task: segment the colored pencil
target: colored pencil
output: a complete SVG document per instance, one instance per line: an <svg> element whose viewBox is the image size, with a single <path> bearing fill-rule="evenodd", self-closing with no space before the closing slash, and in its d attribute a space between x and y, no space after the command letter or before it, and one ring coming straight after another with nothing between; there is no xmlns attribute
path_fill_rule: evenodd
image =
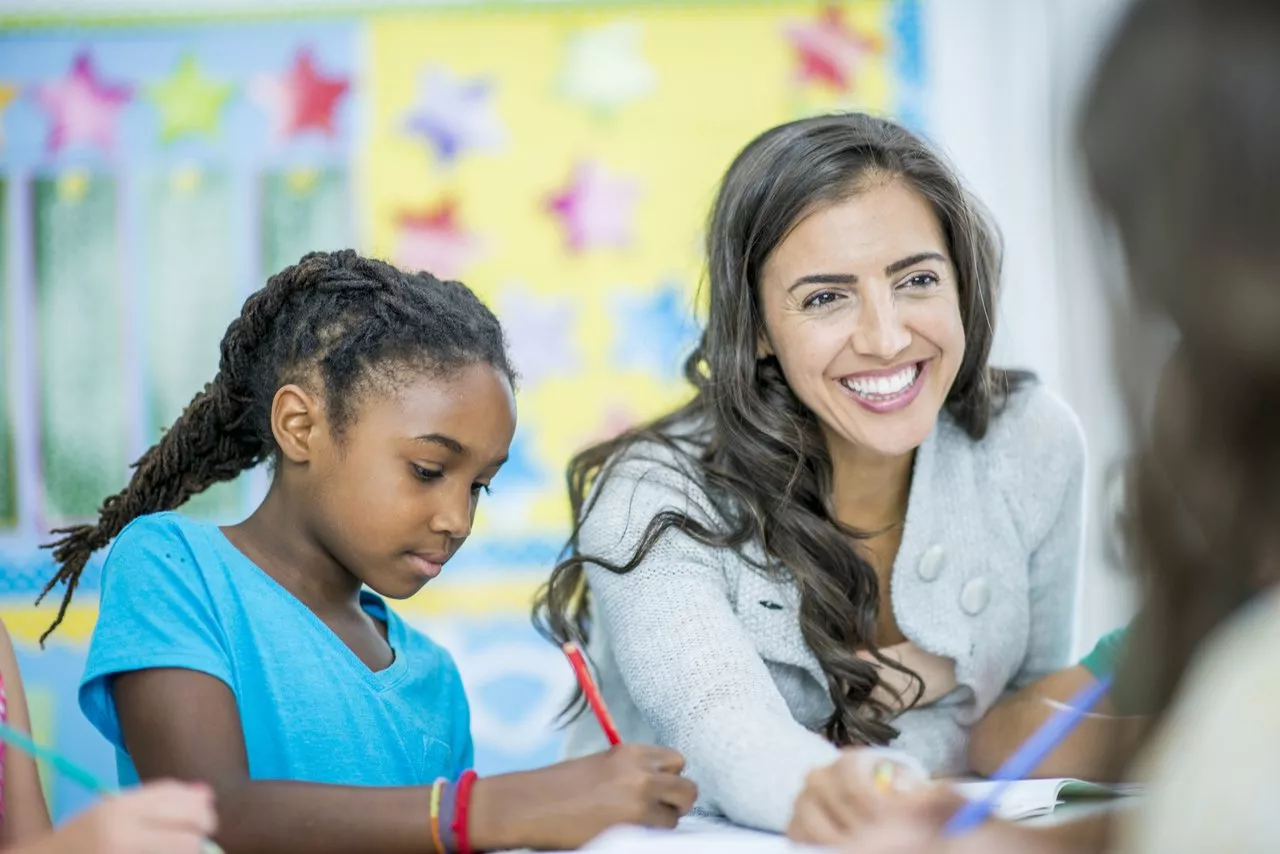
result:
<svg viewBox="0 0 1280 854"><path fill-rule="evenodd" d="M21 750L37 760L46 762L60 773L85 788L103 797L110 797L118 793L115 789L102 782L86 769L52 749L39 745L26 735L4 723L0 723L0 739L10 746ZM203 840L201 854L222 854L222 849L211 840Z"/></svg>
<svg viewBox="0 0 1280 854"><path fill-rule="evenodd" d="M1025 778L1062 742L1109 689L1112 682L1109 676L1081 689L1069 702L1066 707L1058 711L1024 742L997 770L991 779L998 782L983 798L968 803L954 814L943 828L943 836L949 837L966 833L982 824L998 804L1000 798L1013 782Z"/></svg>
<svg viewBox="0 0 1280 854"><path fill-rule="evenodd" d="M611 746L615 746L621 743L621 739L588 668L583 654L575 643L569 642L562 647L569 660L579 684L603 731Z"/></svg>

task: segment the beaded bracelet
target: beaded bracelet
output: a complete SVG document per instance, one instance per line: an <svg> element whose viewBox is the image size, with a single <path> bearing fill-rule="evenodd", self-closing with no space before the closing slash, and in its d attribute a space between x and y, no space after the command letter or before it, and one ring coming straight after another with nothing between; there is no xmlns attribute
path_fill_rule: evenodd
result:
<svg viewBox="0 0 1280 854"><path fill-rule="evenodd" d="M477 776L475 770L467 770L462 775L457 785L453 824L453 830L458 854L473 854L470 844L468 827L471 791Z"/></svg>
<svg viewBox="0 0 1280 854"><path fill-rule="evenodd" d="M453 832L452 819L455 809L457 788L455 784L446 782L443 788L442 793L439 814L444 819L439 822L442 847L440 851L450 854L457 852L456 838Z"/></svg>
<svg viewBox="0 0 1280 854"><path fill-rule="evenodd" d="M430 815L432 840L437 854L446 854L442 839L440 830L441 800L444 786L447 781L443 778L438 778L432 788L430 806Z"/></svg>

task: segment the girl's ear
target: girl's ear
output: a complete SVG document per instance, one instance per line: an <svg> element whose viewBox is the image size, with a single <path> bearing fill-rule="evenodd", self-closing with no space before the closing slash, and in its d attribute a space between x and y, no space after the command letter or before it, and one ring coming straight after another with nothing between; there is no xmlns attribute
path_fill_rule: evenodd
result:
<svg viewBox="0 0 1280 854"><path fill-rule="evenodd" d="M313 450L313 444L323 423L322 411L319 401L302 388L294 384L288 384L277 390L272 403L270 423L275 440L285 458L296 463L306 463L310 461Z"/></svg>

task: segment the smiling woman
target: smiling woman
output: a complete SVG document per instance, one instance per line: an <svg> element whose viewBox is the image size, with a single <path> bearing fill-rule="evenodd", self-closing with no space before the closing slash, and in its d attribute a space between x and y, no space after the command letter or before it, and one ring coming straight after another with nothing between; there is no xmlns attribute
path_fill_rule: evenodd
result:
<svg viewBox="0 0 1280 854"><path fill-rule="evenodd" d="M839 748L890 744L916 757L934 774L963 771L967 728L1008 688L1027 684L1066 661L1081 543L1084 443L1072 412L1029 377L988 366L1001 254L994 229L955 175L922 141L892 122L854 113L806 119L768 130L741 151L722 182L708 228L710 317L685 373L697 392L687 407L581 454L570 465L569 480L578 526L538 605L538 621L553 638L586 641L623 738L670 745L685 754L705 808L750 825L781 830L807 774L839 759ZM599 732L581 716L570 725L569 750L581 754L600 746Z"/></svg>

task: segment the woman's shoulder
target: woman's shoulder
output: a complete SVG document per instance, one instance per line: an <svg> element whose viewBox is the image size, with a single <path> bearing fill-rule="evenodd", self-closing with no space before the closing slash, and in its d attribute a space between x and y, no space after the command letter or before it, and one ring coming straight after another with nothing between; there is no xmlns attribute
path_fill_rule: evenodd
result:
<svg viewBox="0 0 1280 854"><path fill-rule="evenodd" d="M718 526L725 518L724 503L709 486L704 458L711 432L700 422L682 422L659 431L647 431L637 434L615 449L595 475L582 515L584 537L589 540L597 533L614 538L619 528L630 532L640 530L661 514L673 512L705 525Z"/></svg>
<svg viewBox="0 0 1280 854"><path fill-rule="evenodd" d="M945 453L971 455L976 468L1000 482L1010 481L1020 489L1031 485L1030 475L1038 484L1059 483L1082 476L1085 466L1085 439L1079 420L1067 403L1058 395L1035 379L1026 379L1014 386L996 402L986 434L974 440L953 417L940 424L938 443Z"/></svg>
<svg viewBox="0 0 1280 854"><path fill-rule="evenodd" d="M653 482L686 490L701 490L705 481L703 455L711 439L711 430L704 421L690 419L667 427L659 431L650 430L635 434L616 449L601 468L600 479L617 479Z"/></svg>
<svg viewBox="0 0 1280 854"><path fill-rule="evenodd" d="M956 486L984 491L1000 496L1027 542L1037 542L1061 514L1064 503L1083 493L1085 466L1085 441L1078 418L1061 397L1037 381L1028 378L1014 387L999 401L984 437L973 439L952 418L939 427L938 452L953 459L944 469L961 475L964 481Z"/></svg>
<svg viewBox="0 0 1280 854"><path fill-rule="evenodd" d="M1067 460L1082 466L1084 461L1085 444L1083 431L1077 416L1064 399L1037 380L1027 379L1011 389L998 404L985 443L989 450L1004 456L1016 455L1023 461L1042 459Z"/></svg>

